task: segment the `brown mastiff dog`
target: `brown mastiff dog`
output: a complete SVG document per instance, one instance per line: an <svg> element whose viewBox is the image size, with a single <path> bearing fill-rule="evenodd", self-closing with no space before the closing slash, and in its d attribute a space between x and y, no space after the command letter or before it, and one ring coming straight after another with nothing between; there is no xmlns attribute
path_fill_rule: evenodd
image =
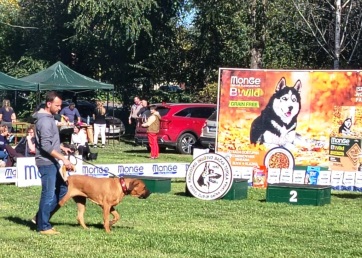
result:
<svg viewBox="0 0 362 258"><path fill-rule="evenodd" d="M71 198L73 198L77 204L78 210L77 220L83 228L88 229L84 222L84 217L86 201L86 197L103 208L103 218L105 231L110 233L110 226L116 223L120 218L119 214L113 207L120 203L125 195L129 195L140 198L146 198L150 195L150 191L146 187L143 181L139 179L129 178L96 178L91 176L79 175L72 175L67 178L68 184L68 193L60 200L59 205L62 206ZM110 221L109 219L111 213L114 218Z"/></svg>

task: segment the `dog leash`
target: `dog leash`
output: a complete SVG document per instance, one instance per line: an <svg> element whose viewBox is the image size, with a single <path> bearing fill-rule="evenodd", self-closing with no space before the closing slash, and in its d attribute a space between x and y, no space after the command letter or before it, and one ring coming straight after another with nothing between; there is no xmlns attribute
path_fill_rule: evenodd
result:
<svg viewBox="0 0 362 258"><path fill-rule="evenodd" d="M108 171L107 173L118 178L119 178L120 183L122 188L123 193L127 195L128 194L128 190L125 182L124 177L121 177L112 173ZM82 160L82 161L99 169L102 170L102 168L90 162L78 157L73 154L68 153L68 159L69 161L71 156L75 158L76 159ZM78 164L76 163L77 164L72 164L74 165Z"/></svg>

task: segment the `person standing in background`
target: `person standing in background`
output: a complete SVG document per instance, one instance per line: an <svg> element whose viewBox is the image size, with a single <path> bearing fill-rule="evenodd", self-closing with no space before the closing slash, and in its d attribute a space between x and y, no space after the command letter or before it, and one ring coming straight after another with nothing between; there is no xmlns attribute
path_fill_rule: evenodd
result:
<svg viewBox="0 0 362 258"><path fill-rule="evenodd" d="M102 143L101 147L104 148L105 146L106 137L105 133L106 129L106 118L105 120L106 115L106 111L104 107L103 108L103 104L101 101L97 100L96 103L96 108L93 115L94 123L94 143L93 147L96 148L97 146L98 139L99 133L101 136L101 143Z"/></svg>
<svg viewBox="0 0 362 258"><path fill-rule="evenodd" d="M142 107L142 105L139 97L137 96L135 97L134 98L134 103L131 107L131 111L129 117L129 123L131 126L131 131L133 135L135 133L136 125L137 125L138 113Z"/></svg>
<svg viewBox="0 0 362 258"><path fill-rule="evenodd" d="M63 108L60 112L60 115L64 118L66 122L77 123L81 123L81 118L80 114L78 110L75 106L75 103L71 102L68 107ZM75 118L77 118L77 121L75 121Z"/></svg>
<svg viewBox="0 0 362 258"><path fill-rule="evenodd" d="M141 107L142 106L137 114L139 118L140 117L145 118L145 120L144 120L145 122L150 115L151 115L148 104L148 101L144 99L142 99L141 103Z"/></svg>
<svg viewBox="0 0 362 258"><path fill-rule="evenodd" d="M156 106L151 106L150 109L151 115L148 119L147 122L142 124L142 127L148 127L147 130L147 134L149 145L151 150L151 154L150 158L153 159L157 159L159 156L159 149L157 135L159 131L160 127L160 121L161 117L159 113L156 109Z"/></svg>
<svg viewBox="0 0 362 258"><path fill-rule="evenodd" d="M16 122L16 115L13 109L10 104L10 100L4 98L2 107L0 109L0 117L1 125L6 125L8 128L8 130L11 134L12 130L12 123L15 122Z"/></svg>

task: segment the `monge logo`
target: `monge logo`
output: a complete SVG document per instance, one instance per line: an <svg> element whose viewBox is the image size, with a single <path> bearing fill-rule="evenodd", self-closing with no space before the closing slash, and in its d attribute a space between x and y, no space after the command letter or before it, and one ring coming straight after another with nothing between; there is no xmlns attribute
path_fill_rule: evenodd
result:
<svg viewBox="0 0 362 258"><path fill-rule="evenodd" d="M98 176L108 176L109 167L95 166L83 166L82 170L83 174L89 175L97 177Z"/></svg>
<svg viewBox="0 0 362 258"><path fill-rule="evenodd" d="M118 173L120 176L125 175L143 175L144 173L144 168L145 167L136 165L128 166L121 165L119 166L118 167Z"/></svg>
<svg viewBox="0 0 362 258"><path fill-rule="evenodd" d="M41 177L40 176L38 173L37 167L32 165L28 166L29 165L25 166L24 167L24 172L25 170L24 174L25 178L23 179L28 180L35 180Z"/></svg>
<svg viewBox="0 0 362 258"><path fill-rule="evenodd" d="M152 166L152 170L153 174L176 174L178 166L176 165L156 165L156 164Z"/></svg>
<svg viewBox="0 0 362 258"><path fill-rule="evenodd" d="M5 171L5 175L6 179L12 179L16 178L16 169L7 168Z"/></svg>

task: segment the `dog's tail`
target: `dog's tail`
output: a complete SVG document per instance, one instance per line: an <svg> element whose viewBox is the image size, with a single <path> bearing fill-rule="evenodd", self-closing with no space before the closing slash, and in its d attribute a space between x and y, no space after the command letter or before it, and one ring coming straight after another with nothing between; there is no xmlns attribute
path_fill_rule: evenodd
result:
<svg viewBox="0 0 362 258"><path fill-rule="evenodd" d="M60 174L64 181L68 186L68 174L69 170L67 169L65 165L62 165L59 171ZM70 171L74 172L76 171L76 167L72 164L72 169Z"/></svg>

